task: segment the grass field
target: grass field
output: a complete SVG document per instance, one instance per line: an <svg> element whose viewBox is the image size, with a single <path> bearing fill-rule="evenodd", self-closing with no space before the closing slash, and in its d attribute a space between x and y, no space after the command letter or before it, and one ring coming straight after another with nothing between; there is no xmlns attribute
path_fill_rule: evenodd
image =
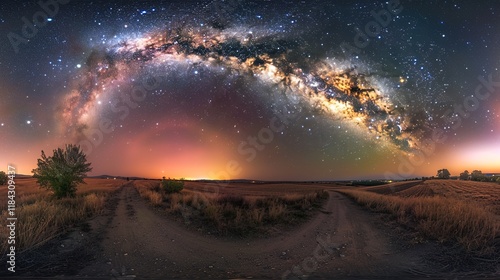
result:
<svg viewBox="0 0 500 280"><path fill-rule="evenodd" d="M490 183L452 180L429 180L424 182L401 182L384 186L345 190L340 191L351 197L360 204L374 211L388 213L400 223L415 229L427 237L444 242L456 242L467 250L482 253L491 253L494 249L494 240L500 237L500 184Z"/></svg>
<svg viewBox="0 0 500 280"><path fill-rule="evenodd" d="M90 179L85 179L86 184L80 185L77 192L77 196L73 198L66 198L58 200L53 198L50 192L37 186L35 179L31 178L19 178L15 180L16 184L16 205L15 214L17 218L16 231L16 251L20 251L40 245L89 217L98 214L103 209L108 194L115 190L125 182L122 180ZM0 219L5 221L8 216L7 207L7 186L0 186ZM0 240L7 240L9 233L7 227L0 227ZM8 243L2 242L0 245L0 252L6 252Z"/></svg>
<svg viewBox="0 0 500 280"><path fill-rule="evenodd" d="M242 236L257 233L267 232L280 226L296 224L304 220L317 210L328 196L327 192L317 185L313 187L297 185L273 184L266 185L242 184L229 184L222 187L208 184L187 182L186 188L179 193L167 194L159 188L159 182L140 181L135 183L140 195L145 198L154 206L165 208L167 212L182 217L183 221L189 224L193 223L197 226L215 230L221 234L231 234ZM285 191L293 186L293 192Z"/></svg>
<svg viewBox="0 0 500 280"><path fill-rule="evenodd" d="M359 187L341 187L329 186L349 196L362 205L373 211L387 213L400 223L419 232L425 237L443 242L451 242L459 244L469 251L486 253L496 250L495 242L500 236L500 184L494 183L448 180L429 180L425 181L401 182L381 186ZM279 227L300 223L317 211L328 196L324 186L315 184L262 184L240 183L223 184L191 182L186 182L184 190L177 194L167 194L159 188L160 182L152 180L134 181L138 193L157 208L175 216L185 223L222 234L245 235L255 233L269 232ZM86 179L87 184L79 186L76 197L57 200L52 197L49 191L38 187L32 178L18 178L16 182L17 250L31 248L41 244L90 217L101 212L110 193L118 189L126 181L107 179ZM7 220L7 186L0 186L0 219ZM8 232L6 227L0 227L0 240L6 240ZM8 245L4 242L0 246L0 251L5 252Z"/></svg>
<svg viewBox="0 0 500 280"><path fill-rule="evenodd" d="M418 189L412 190L412 189L396 194L399 196L404 196L409 197L416 196L420 196L424 193L432 193L432 196L436 196L476 202L482 206L480 207L486 207L495 214L500 215L500 184L496 183L491 183L468 181L446 180L429 180L420 185Z"/></svg>

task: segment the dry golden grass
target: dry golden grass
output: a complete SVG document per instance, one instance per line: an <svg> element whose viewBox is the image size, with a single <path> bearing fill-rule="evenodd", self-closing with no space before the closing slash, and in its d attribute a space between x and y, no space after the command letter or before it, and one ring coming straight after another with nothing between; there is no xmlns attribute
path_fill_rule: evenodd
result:
<svg viewBox="0 0 500 280"><path fill-rule="evenodd" d="M149 201L152 205L157 206L158 206L162 205L163 201L163 196L159 192L155 190L156 188L157 190L158 186L155 182L154 184L150 182L146 181L135 181L134 185L140 196L144 198Z"/></svg>
<svg viewBox="0 0 500 280"><path fill-rule="evenodd" d="M269 219L272 220L277 220L284 216L284 215L286 212L287 205L285 204L275 203L270 206L268 211Z"/></svg>
<svg viewBox="0 0 500 280"><path fill-rule="evenodd" d="M277 225L293 224L301 221L308 217L314 208L318 207L328 196L326 191L315 189L307 192L287 194L280 196L276 195L272 192L260 192L256 186L252 193L260 195L237 195L235 191L221 193L196 191L192 189L184 189L180 193L166 194L159 186L159 182L138 181L134 183L141 196L147 199L153 205L157 206L162 204L166 211L173 214L184 218L186 223L194 223L216 229L220 234L227 234L246 235L254 232L265 231L264 229ZM165 202L160 204L153 202L159 194Z"/></svg>
<svg viewBox="0 0 500 280"><path fill-rule="evenodd" d="M86 184L83 184L79 186L77 190L77 194L100 193L109 193L115 190L126 182L125 180L117 179L102 179L92 178L88 178L86 179L85 180Z"/></svg>
<svg viewBox="0 0 500 280"><path fill-rule="evenodd" d="M16 205L30 204L35 202L36 200L45 198L51 195L46 189L39 188L36 184L36 180L32 178L25 178L21 179L15 178L16 188ZM7 186L0 186L0 211L3 211L7 209Z"/></svg>
<svg viewBox="0 0 500 280"><path fill-rule="evenodd" d="M264 183L262 184L258 183L254 184L250 183L221 183L219 184L211 182L201 183L203 182L194 182L186 181L184 190L189 190L207 193L216 193L220 195L230 195L253 196L282 196L290 193L303 195L311 192L322 191L326 187L323 185L308 183ZM335 184L327 184L328 187L335 186Z"/></svg>
<svg viewBox="0 0 500 280"><path fill-rule="evenodd" d="M77 196L73 198L66 198L58 200L53 198L48 190L40 188L36 185L36 181L31 178L25 178L21 179L16 179L16 208L15 213L17 218L16 231L16 250L25 250L44 243L78 223L94 215L101 213L104 207L107 195L123 184L123 181L118 180L88 179L84 180L89 184L79 186ZM0 219L5 221L8 215L7 208L7 190L6 186L0 186L0 200L1 206ZM7 240L9 232L6 227L0 227L0 240ZM7 249L7 243L3 241L0 245L0 251L4 253Z"/></svg>
<svg viewBox="0 0 500 280"><path fill-rule="evenodd" d="M169 210L173 212L177 211L177 210L181 209L182 204L180 203L182 198L181 194L175 193L168 195L169 205Z"/></svg>
<svg viewBox="0 0 500 280"><path fill-rule="evenodd" d="M51 194L49 190L40 187L36 184L36 180L33 178L15 178L16 187L15 191L16 193L16 203L18 206L26 204L30 204L42 199L50 198ZM97 193L108 193L115 190L125 182L122 180L87 178L85 180L86 184L80 185L77 190L77 194L84 195L82 194ZM0 186L0 211L7 210L7 186Z"/></svg>
<svg viewBox="0 0 500 280"><path fill-rule="evenodd" d="M101 212L104 206L106 198L103 194L98 194L93 193L86 195L79 195L74 198L66 198L58 200L54 199L47 199L39 200L34 203L21 206L16 209L17 224L16 229L16 242L18 250L27 249L51 239L68 228L85 219ZM8 237L8 232L2 228L0 231L1 240ZM1 219L6 220L7 216L7 211L3 211L1 215ZM1 244L2 251L6 250L6 244Z"/></svg>
<svg viewBox="0 0 500 280"><path fill-rule="evenodd" d="M384 195L366 191L358 190L342 190L341 192L351 197L360 204L374 211L379 212L389 213L399 222L414 228L426 236L444 242L451 241L459 244L469 251L487 252L492 249L492 243L494 239L500 235L500 226L496 216L479 204L461 199L451 198L440 196L430 197L426 196L418 197L401 197L388 195Z"/></svg>
<svg viewBox="0 0 500 280"><path fill-rule="evenodd" d="M458 200L471 201L476 202L487 208L497 215L500 215L500 186L498 183L482 182L469 181L451 180L428 180L424 182L420 181L414 182L420 184L407 188L403 187L409 183L407 182L400 182L376 187L364 188L362 189L382 194L387 194L402 197L432 197L436 196L440 197L453 198Z"/></svg>
<svg viewBox="0 0 500 280"><path fill-rule="evenodd" d="M430 180L423 183L423 186L433 191L435 195L444 197L467 201L472 201L476 202L484 207L486 207L497 215L500 215L500 185L497 183L479 182L469 181L447 180Z"/></svg>
<svg viewBox="0 0 500 280"><path fill-rule="evenodd" d="M163 198L161 194L157 192L150 189L144 188L138 188L139 193L141 197L146 198L152 205L157 206L161 205L163 201Z"/></svg>
<svg viewBox="0 0 500 280"><path fill-rule="evenodd" d="M323 191L315 191L311 193L286 197L274 196L269 196L265 197L257 196L217 195L209 195L202 193L183 191L180 195L184 197L192 197L190 205L189 203L190 199L186 200L187 204L176 208L186 211L197 210L213 225L222 233L232 233L240 235L244 235L271 226L282 224L292 224L300 221L309 216L311 210L318 207L323 200L327 198L328 194ZM171 200L171 205L177 202ZM198 204L193 204L194 201L198 201ZM184 206L189 206L192 208L187 208Z"/></svg>

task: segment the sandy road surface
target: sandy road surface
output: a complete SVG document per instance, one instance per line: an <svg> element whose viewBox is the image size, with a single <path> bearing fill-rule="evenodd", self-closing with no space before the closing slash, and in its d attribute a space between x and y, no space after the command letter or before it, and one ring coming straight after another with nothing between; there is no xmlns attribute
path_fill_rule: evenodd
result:
<svg viewBox="0 0 500 280"><path fill-rule="evenodd" d="M109 279L152 278L184 278L195 279L218 278L279 278L294 279L298 276L307 275L311 278L327 278L343 276L410 276L409 270L418 269L419 258L410 252L400 252L375 222L374 217L340 194L332 191L323 211L304 225L280 236L267 239L238 240L206 236L189 230L155 212L139 196L132 185L127 185L119 194L119 202L113 219L102 242L102 251L97 254L96 260L77 274L81 277L100 277Z"/></svg>

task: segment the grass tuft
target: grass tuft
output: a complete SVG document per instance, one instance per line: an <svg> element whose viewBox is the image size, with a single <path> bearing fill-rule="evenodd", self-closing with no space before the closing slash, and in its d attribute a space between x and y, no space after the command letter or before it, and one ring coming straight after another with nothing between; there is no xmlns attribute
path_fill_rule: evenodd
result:
<svg viewBox="0 0 500 280"><path fill-rule="evenodd" d="M264 231L277 225L289 225L302 221L311 215L314 209L319 208L321 204L328 196L327 191L314 191L304 194L289 194L282 196L273 195L265 197L207 193L184 189L177 193L168 193L154 184L135 184L141 196L147 199L152 205L164 207L167 212L183 217L188 224L194 223L202 227L207 227L213 229L222 234L233 234L241 236Z"/></svg>

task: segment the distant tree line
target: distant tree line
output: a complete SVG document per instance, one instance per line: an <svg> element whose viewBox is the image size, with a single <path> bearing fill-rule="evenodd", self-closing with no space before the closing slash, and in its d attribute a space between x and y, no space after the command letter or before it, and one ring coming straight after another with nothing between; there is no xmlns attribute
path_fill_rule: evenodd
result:
<svg viewBox="0 0 500 280"><path fill-rule="evenodd" d="M466 169L464 172L460 173L460 177L459 175L460 180L468 180L486 182L499 182L500 184L500 176L486 176L479 170L475 170L470 173Z"/></svg>
<svg viewBox="0 0 500 280"><path fill-rule="evenodd" d="M465 172L460 173L459 178L461 180L467 180L485 182L496 182L500 183L500 176L487 176L484 174L479 170L475 170L471 172L467 170L463 171ZM439 169L437 173L437 178L442 179L450 179L451 175L449 171L446 169Z"/></svg>

